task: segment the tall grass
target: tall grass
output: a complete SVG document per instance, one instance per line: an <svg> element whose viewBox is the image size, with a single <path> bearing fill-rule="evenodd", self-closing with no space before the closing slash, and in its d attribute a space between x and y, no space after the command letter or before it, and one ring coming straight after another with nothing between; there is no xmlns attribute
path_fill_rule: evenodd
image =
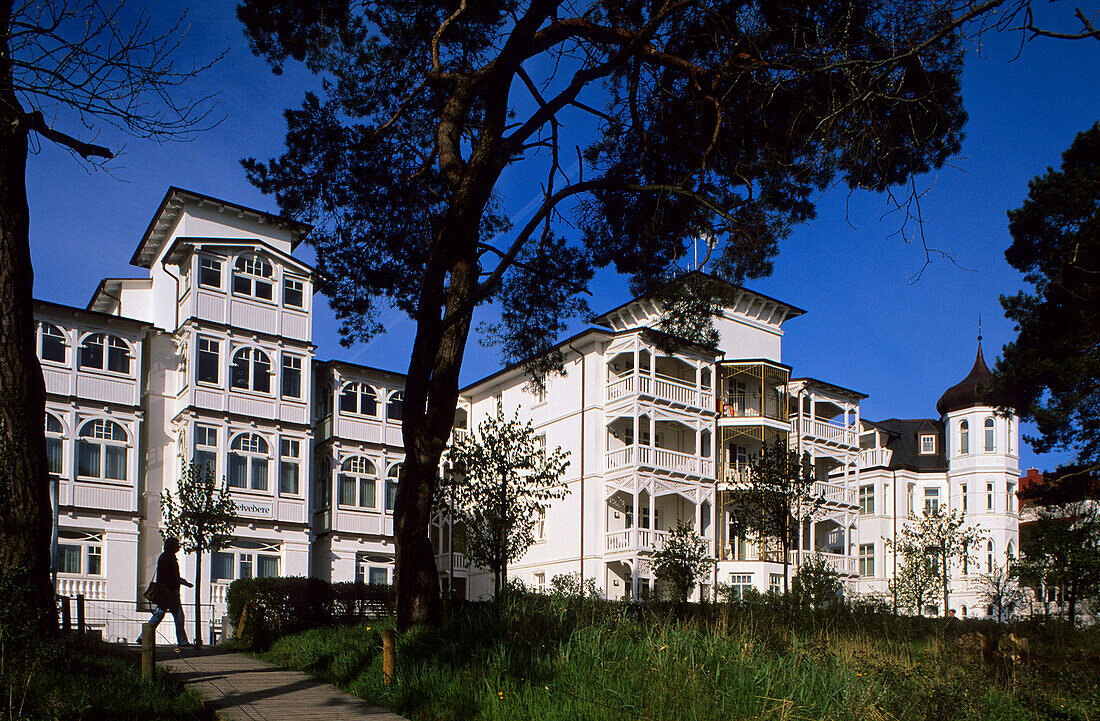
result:
<svg viewBox="0 0 1100 721"><path fill-rule="evenodd" d="M381 684L380 625L363 625L313 630L279 640L265 656L271 661L312 673L370 701L413 719L659 720L752 719L1100 719L1100 633L1050 625L1021 625L1013 630L1031 638L1032 658L1017 669L1002 661L987 662L960 643L958 637L978 631L1005 632L989 623L963 622L946 629L942 620L897 618L840 608L816 613L770 603L680 608L521 596L503 610L474 604L453 615L441 629L405 634L399 639L396 683Z"/></svg>

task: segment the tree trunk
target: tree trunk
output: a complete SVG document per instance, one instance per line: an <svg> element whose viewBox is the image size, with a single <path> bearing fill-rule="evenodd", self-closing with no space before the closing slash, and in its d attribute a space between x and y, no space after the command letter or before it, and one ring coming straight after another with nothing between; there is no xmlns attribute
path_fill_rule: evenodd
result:
<svg viewBox="0 0 1100 721"><path fill-rule="evenodd" d="M27 626L47 635L56 631L49 549L51 514L44 437L45 388L36 350L33 310L33 276L29 245L29 217L25 180L28 134L22 108L14 92L7 35L10 31L11 2L0 3L0 309L0 433L0 485L0 574L22 576L25 580L15 585L20 598L4 599L5 604L18 608L25 605Z"/></svg>
<svg viewBox="0 0 1100 721"><path fill-rule="evenodd" d="M943 615L948 617L948 582L948 565L946 547L941 546L942 575L943 593Z"/></svg>
<svg viewBox="0 0 1100 721"><path fill-rule="evenodd" d="M202 645L201 624L201 580L202 576L201 569L202 549L196 550L196 571L195 576L194 599L195 617L194 644L197 648Z"/></svg>

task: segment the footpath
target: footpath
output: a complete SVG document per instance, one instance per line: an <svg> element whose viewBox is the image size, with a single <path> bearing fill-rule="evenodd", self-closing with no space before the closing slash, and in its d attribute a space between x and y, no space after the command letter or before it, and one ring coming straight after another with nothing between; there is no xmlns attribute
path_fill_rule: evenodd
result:
<svg viewBox="0 0 1100 721"><path fill-rule="evenodd" d="M303 673L284 669L242 654L214 649L203 649L171 654L157 663L168 670L207 701L219 718L231 721L288 721L292 720L371 721L405 721L402 717L368 703Z"/></svg>

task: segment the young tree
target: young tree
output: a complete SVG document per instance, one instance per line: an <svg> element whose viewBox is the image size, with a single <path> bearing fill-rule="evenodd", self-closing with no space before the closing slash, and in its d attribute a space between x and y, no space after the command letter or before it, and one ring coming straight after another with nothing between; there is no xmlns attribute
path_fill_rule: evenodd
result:
<svg viewBox="0 0 1100 721"><path fill-rule="evenodd" d="M44 633L56 626L49 572L50 506L44 440L45 389L36 353L32 301L33 276L29 244L29 215L25 181L28 147L37 139L65 148L74 155L93 163L112 158L115 151L63 132L66 127L95 139L106 125L132 136L165 139L179 138L202 125L210 106L204 101L174 101L172 94L204 68L191 65L181 71L172 58L180 45L182 30L180 23L162 32L151 30L149 15L127 15L122 8L94 0L27 2L0 0L0 309L0 429L14 447L14 462L3 478L5 489L0 507L0 574L22 568L31 581L18 587L29 607L37 610L34 622Z"/></svg>
<svg viewBox="0 0 1100 721"><path fill-rule="evenodd" d="M1010 265L1023 273L1034 290L1000 298L1006 317L1016 323L1017 339L1006 345L994 371L994 390L1011 399L1022 421L1034 421L1040 435L1026 438L1040 454L1056 448L1075 452L1083 474L1100 470L1100 349L1096 339L1100 336L1100 251L1100 121L1078 135L1062 156L1061 169L1048 168L1045 174L1030 180L1028 197L1020 208L1009 212L1009 231L1014 241L1004 254Z"/></svg>
<svg viewBox="0 0 1100 721"><path fill-rule="evenodd" d="M1011 564L1012 574L1040 595L1051 589L1057 589L1061 598L1062 609L1071 623L1075 622L1078 602L1100 594L1100 502L1089 500L1079 500L1055 505L1037 506L1030 510L1031 520L1020 524L1020 557Z"/></svg>
<svg viewBox="0 0 1100 721"><path fill-rule="evenodd" d="M493 571L495 598L501 599L507 584L507 564L521 557L535 541L534 532L537 515L545 511L551 500L564 498L570 490L559 481L568 465L567 453L558 448L549 454L529 422L521 423L517 414L511 421L498 416L490 416L480 424L477 431L458 441L448 453L456 483L437 495L437 506L454 522L461 523L466 531L466 556L473 563Z"/></svg>
<svg viewBox="0 0 1100 721"><path fill-rule="evenodd" d="M1011 572L1009 564L1004 566L996 565L989 573L981 574L976 581L974 586L978 593L978 600L983 604L993 609L997 621L1002 622L1024 601L1024 594L1019 586L1016 576Z"/></svg>
<svg viewBox="0 0 1100 721"><path fill-rule="evenodd" d="M816 609L837 603L841 599L842 589L838 572L830 565L824 556L815 553L802 563L794 575L792 592L796 603Z"/></svg>
<svg viewBox="0 0 1100 721"><path fill-rule="evenodd" d="M657 578L667 584L671 598L679 602L686 601L698 580L706 574L715 560L708 556L706 542L697 534L689 523L679 519L675 528L669 532L661 549L654 552L651 563Z"/></svg>
<svg viewBox="0 0 1100 721"><path fill-rule="evenodd" d="M915 614L921 614L926 606L930 604L941 590L942 580L934 555L919 547L912 547L907 551L903 551L902 561L898 568L895 578L890 581L891 591L894 595L898 604Z"/></svg>
<svg viewBox="0 0 1100 721"><path fill-rule="evenodd" d="M552 342L570 316L585 311L579 296L597 269L611 265L630 277L634 293L650 292L681 274L699 235L714 239L705 264L719 278L736 283L769 273L778 244L794 224L814 216L814 193L836 181L875 192L908 185L910 204L918 198L911 177L940 166L960 148L965 115L960 101L961 27L996 8L1010 19L1028 0L926 0L756 3L749 0L580 1L490 0L479 2L380 0L246 0L237 8L253 50L278 73L292 59L324 78L321 94L308 93L300 109L287 110L287 152L276 160L244 162L253 183L276 198L284 214L310 221L323 285L349 343L381 331L378 308L383 301L407 313L417 324L405 390L405 474L395 510L399 626L439 622L438 578L428 535L438 465L452 428L462 358L477 307L498 302L501 322L489 328L508 361L524 361L537 378L561 364ZM735 296L728 284L697 282L698 301L669 307L710 308ZM502 189L512 198L534 198L534 210L509 215ZM705 334L710 324L673 323Z"/></svg>
<svg viewBox="0 0 1100 721"><path fill-rule="evenodd" d="M978 529L966 527L966 518L958 511L938 507L922 515L911 514L899 533L897 539L888 539L887 543L897 552L904 556L915 579L923 579L928 570L924 566L930 562L938 577L935 587L942 592L943 614L947 615L949 606L949 565L953 562L966 563L968 558L968 548L976 546L985 537Z"/></svg>
<svg viewBox="0 0 1100 721"><path fill-rule="evenodd" d="M730 490L730 526L737 535L751 537L762 548L774 543L779 546L784 573L784 594L789 593L789 551L796 548L798 529L822 504L824 499L812 493L815 476L809 455L805 452L800 460L797 453L788 449L785 437L778 437L772 445L764 445L759 459L752 466L744 484Z"/></svg>
<svg viewBox="0 0 1100 721"><path fill-rule="evenodd" d="M162 509L165 525L164 534L179 539L182 550L186 553L194 553L196 557L194 615L196 645L201 645L201 569L203 552L213 552L224 548L232 538L232 532L237 520L235 505L227 485L216 481L213 469L208 466L192 462L183 465L177 495L173 496L170 489L165 490L162 497Z"/></svg>

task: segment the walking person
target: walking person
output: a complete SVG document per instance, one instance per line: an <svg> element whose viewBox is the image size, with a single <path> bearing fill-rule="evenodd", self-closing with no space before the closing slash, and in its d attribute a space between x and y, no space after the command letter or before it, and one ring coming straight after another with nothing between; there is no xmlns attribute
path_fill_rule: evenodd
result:
<svg viewBox="0 0 1100 721"><path fill-rule="evenodd" d="M180 597L180 586L194 587L191 583L181 577L176 555L180 547L179 541L173 537L167 537L164 543L164 549L158 560L155 578L151 586L156 588L150 599L154 609L150 622L154 631L167 613L171 611L175 624L178 649L190 647L185 628L184 615ZM140 636L137 644L141 643Z"/></svg>

